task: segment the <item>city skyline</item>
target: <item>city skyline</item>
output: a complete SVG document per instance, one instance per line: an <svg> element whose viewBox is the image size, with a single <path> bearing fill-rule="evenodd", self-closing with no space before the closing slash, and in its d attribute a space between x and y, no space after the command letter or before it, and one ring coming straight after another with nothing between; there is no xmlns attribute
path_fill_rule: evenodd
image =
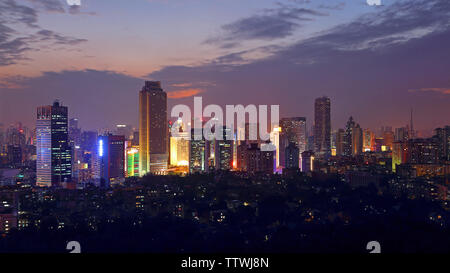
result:
<svg viewBox="0 0 450 273"><path fill-rule="evenodd" d="M136 99L132 94L141 86L143 80L158 80L164 82L168 96L168 109L177 104L191 104L193 95L202 95L205 104L280 104L280 117L305 116L311 127L313 118L313 99L325 95L335 103L331 113L331 126L335 130L344 126L349 116L357 117L362 128L377 128L384 126L400 127L409 122L410 108L414 109L415 129L429 131L448 123L450 97L448 91L450 87L446 73L450 68L448 59L450 4L444 0L421 0L399 1L385 1L382 7L368 6L363 0L351 2L331 1L282 1L277 4L271 1L230 1L223 16L205 30L211 14L190 21L185 25L189 39L177 28L186 17L180 15L177 8L188 8L192 15L204 14L205 9L219 12L223 7L216 1L184 1L138 1L126 9L123 1L83 1L79 8L68 7L63 1L53 1L62 5L52 9L35 1L13 0L2 3L2 10L16 12L3 25L16 29L21 36L8 32L2 33L9 42L17 38L23 43L18 48L9 43L4 45L9 50L0 52L0 123L9 124L19 120L29 127L33 125L32 109L56 98L71 107L71 117L78 117L83 129L111 128L117 124L138 125ZM151 24L157 19L145 18L146 24L127 18L139 10L153 13L157 9L162 15L181 16L167 25ZM127 20L122 29L110 23L118 8ZM96 24L105 33L98 37L87 27L82 26L88 23ZM257 23L262 19L279 22L280 29L274 29ZM178 47L175 39L184 39L183 48ZM128 35L138 35L139 39L125 39ZM238 13L233 13L237 5L241 6ZM152 39L151 34L164 39ZM384 28L395 24L397 28ZM352 35L357 32L365 35Z"/></svg>
<svg viewBox="0 0 450 273"><path fill-rule="evenodd" d="M0 253L147 253L151 266L162 264L166 271L280 271L280 265L291 265L296 270L305 253L450 253L450 0L64 0L0 0Z"/></svg>

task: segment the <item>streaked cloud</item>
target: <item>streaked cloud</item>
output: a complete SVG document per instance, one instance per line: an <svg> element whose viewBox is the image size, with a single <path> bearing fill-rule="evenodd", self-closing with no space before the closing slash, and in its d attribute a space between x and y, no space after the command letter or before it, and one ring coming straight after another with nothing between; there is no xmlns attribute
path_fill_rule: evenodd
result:
<svg viewBox="0 0 450 273"><path fill-rule="evenodd" d="M47 29L41 28L38 24L38 11L34 8L21 4L15 0L2 0L0 3L0 66L5 66L15 64L28 59L27 53L31 51L37 51L45 47L50 47L53 45L64 45L75 46L88 40L63 35ZM38 4L51 11L62 12L58 5L58 1L52 1L47 0L43 1L31 1ZM52 4L56 4L53 8ZM21 33L18 29L22 29Z"/></svg>
<svg viewBox="0 0 450 273"><path fill-rule="evenodd" d="M440 93L446 95L450 95L450 88L421 88L417 89L410 89L409 92L431 92Z"/></svg>
<svg viewBox="0 0 450 273"><path fill-rule="evenodd" d="M295 5L278 2L276 8L266 9L260 13L240 19L236 21L222 26L221 28L221 32L218 36L207 39L204 43L211 44L216 44L224 48L232 48L247 40L273 40L287 37L292 35L296 29L302 26L302 22L314 20L314 17L327 15L328 14L311 9L300 7L298 3L293 2Z"/></svg>
<svg viewBox="0 0 450 273"><path fill-rule="evenodd" d="M193 88L189 89L184 89L173 91L168 91L167 94L168 98L174 99L178 99L190 97L194 96L201 93L205 92L205 89Z"/></svg>

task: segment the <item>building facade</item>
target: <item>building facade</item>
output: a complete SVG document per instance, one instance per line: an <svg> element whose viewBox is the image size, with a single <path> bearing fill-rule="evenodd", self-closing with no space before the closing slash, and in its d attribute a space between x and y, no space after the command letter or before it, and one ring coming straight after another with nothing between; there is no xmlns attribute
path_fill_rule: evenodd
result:
<svg viewBox="0 0 450 273"><path fill-rule="evenodd" d="M36 151L37 155L36 166L36 171L37 179L36 184L39 186L63 186L63 183L71 182L72 176L72 170L71 149L68 136L68 108L56 101L50 106L46 106L38 107L37 112L36 135Z"/></svg>
<svg viewBox="0 0 450 273"><path fill-rule="evenodd" d="M144 86L139 94L139 143L140 147L139 160L139 171L141 176L149 172L156 174L163 174L167 171L168 165L168 133L167 110L167 94L162 90L160 81L146 81Z"/></svg>

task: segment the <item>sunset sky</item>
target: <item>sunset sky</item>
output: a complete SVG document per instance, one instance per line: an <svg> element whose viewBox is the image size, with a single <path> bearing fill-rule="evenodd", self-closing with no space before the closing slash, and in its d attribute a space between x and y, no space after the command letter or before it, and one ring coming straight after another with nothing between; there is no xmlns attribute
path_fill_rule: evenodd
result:
<svg viewBox="0 0 450 273"><path fill-rule="evenodd" d="M0 123L8 124L19 120L29 127L34 127L36 106L51 104L55 98L67 106L71 117L78 117L83 130L109 128L117 124L137 125L138 93L145 80L160 80L169 97L169 108L176 104L192 104L194 95L202 96L205 104L280 104L280 116L307 116L308 127L312 126L314 98L325 95L330 96L332 105L332 128L342 128L350 115L364 128L376 129L384 125L396 127L404 126L409 120L410 108L414 109L415 128L426 130L450 124L450 0L382 0L384 6L368 6L365 0L93 0L81 0L81 6L70 6L64 0L0 0Z"/></svg>

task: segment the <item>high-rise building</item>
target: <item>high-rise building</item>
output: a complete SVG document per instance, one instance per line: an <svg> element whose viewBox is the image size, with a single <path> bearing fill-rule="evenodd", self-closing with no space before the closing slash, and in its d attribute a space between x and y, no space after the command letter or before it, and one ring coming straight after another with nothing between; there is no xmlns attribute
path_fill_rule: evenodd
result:
<svg viewBox="0 0 450 273"><path fill-rule="evenodd" d="M177 121L176 120L179 132L175 135L170 136L170 166L189 166L189 133L185 131L186 126L182 122L181 117Z"/></svg>
<svg viewBox="0 0 450 273"><path fill-rule="evenodd" d="M125 176L125 136L120 136L114 135L108 134L110 135L98 136L98 154L100 165L100 186L104 187L108 187L115 184L122 182Z"/></svg>
<svg viewBox="0 0 450 273"><path fill-rule="evenodd" d="M82 167L82 160L81 162L82 153L80 148L81 142L81 130L78 125L78 120L77 118L73 118L69 120L69 141L72 153L72 179L74 182L78 182L79 176L79 171Z"/></svg>
<svg viewBox="0 0 450 273"><path fill-rule="evenodd" d="M290 169L298 169L299 167L299 158L298 153L299 155L299 150L295 143L293 143L291 142L285 149L285 168Z"/></svg>
<svg viewBox="0 0 450 273"><path fill-rule="evenodd" d="M125 175L126 177L130 177L139 176L139 147L137 146L133 146L131 141L126 141L126 150L125 171Z"/></svg>
<svg viewBox="0 0 450 273"><path fill-rule="evenodd" d="M434 138L435 138L438 144L439 148L439 154L440 160L445 161L450 161L450 126L446 126L443 128L436 128L435 130L435 134Z"/></svg>
<svg viewBox="0 0 450 273"><path fill-rule="evenodd" d="M149 172L156 174L163 174L167 172L168 162L168 132L167 109L167 94L162 90L160 81L146 81L144 86L139 94L139 136L140 154L139 152L140 175L143 175Z"/></svg>
<svg viewBox="0 0 450 273"><path fill-rule="evenodd" d="M314 137L315 151L317 156L326 158L331 155L331 124L330 109L331 111L330 99L327 97L320 97L315 100L315 109L314 132Z"/></svg>
<svg viewBox="0 0 450 273"><path fill-rule="evenodd" d="M125 136L125 139L128 140L132 139L133 134L132 127L129 125L123 124L120 124L116 125L116 135L121 135Z"/></svg>
<svg viewBox="0 0 450 273"><path fill-rule="evenodd" d="M314 153L311 151L304 151L301 155L301 171L304 172L310 172L314 170Z"/></svg>
<svg viewBox="0 0 450 273"><path fill-rule="evenodd" d="M356 125L352 130L352 155L355 156L361 154L363 151L363 131L358 123Z"/></svg>
<svg viewBox="0 0 450 273"><path fill-rule="evenodd" d="M394 137L394 141L398 142L401 141L407 141L409 137L408 130L408 128L404 127L399 127L401 128L396 128L395 131Z"/></svg>
<svg viewBox="0 0 450 273"><path fill-rule="evenodd" d="M224 126L221 128L214 128L217 130L221 130L221 134L223 135L222 140L214 139L214 152L215 170L228 170L232 169L233 165L233 144L234 142L232 136L232 130Z"/></svg>
<svg viewBox="0 0 450 273"><path fill-rule="evenodd" d="M290 118L282 118L280 121L280 126L281 130L280 135L280 165L285 166L284 156L284 152L289 143L293 143L299 148L299 153L298 157L300 158L300 153L306 150L307 139L306 134L306 117L292 117Z"/></svg>
<svg viewBox="0 0 450 273"><path fill-rule="evenodd" d="M354 121L352 115L347 122L344 136L343 147L343 155L347 156L351 156L353 153L353 149L352 145L353 141L352 133L353 129L356 125L356 123Z"/></svg>
<svg viewBox="0 0 450 273"><path fill-rule="evenodd" d="M340 156L344 155L345 141L345 130L343 129L339 129L336 133L336 155Z"/></svg>
<svg viewBox="0 0 450 273"><path fill-rule="evenodd" d="M365 152L374 151L375 138L375 134L369 129L364 129L363 132L363 151Z"/></svg>
<svg viewBox="0 0 450 273"><path fill-rule="evenodd" d="M56 101L50 106L37 107L37 122L36 127L37 141L36 145L37 157L36 165L37 163L37 186L63 186L63 182L71 182L72 174L71 150L68 135L68 108Z"/></svg>
<svg viewBox="0 0 450 273"><path fill-rule="evenodd" d="M204 172L208 171L208 165L206 145L206 141L203 135L201 140L196 140L194 138L196 130L202 131L202 128L192 128L191 131L191 139L189 143L189 172L192 173Z"/></svg>
<svg viewBox="0 0 450 273"><path fill-rule="evenodd" d="M393 146L394 138L394 133L391 131L385 131L383 135L384 142L383 145L384 145L386 150L392 150Z"/></svg>

